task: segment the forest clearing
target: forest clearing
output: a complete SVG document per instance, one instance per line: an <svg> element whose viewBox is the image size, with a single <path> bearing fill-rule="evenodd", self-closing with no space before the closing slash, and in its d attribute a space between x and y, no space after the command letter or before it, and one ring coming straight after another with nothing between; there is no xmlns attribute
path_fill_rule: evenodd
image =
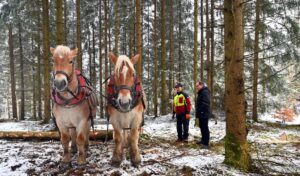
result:
<svg viewBox="0 0 300 176"><path fill-rule="evenodd" d="M135 175L299 175L300 168L300 0L106 0L0 0L0 175ZM95 125L95 132L91 129Z"/></svg>
<svg viewBox="0 0 300 176"><path fill-rule="evenodd" d="M128 158L124 160L119 168L112 167L110 163L113 141L111 140L106 143L100 140L92 141L87 158L88 162L85 168L76 167L76 157L72 157L72 166L65 168L59 167L62 148L60 142L56 140L45 141L31 140L0 140L0 152L2 153L0 159L0 167L1 175L109 175L200 175L297 175L300 171L300 144L299 115L297 124L283 126L277 122L264 122L251 124L251 129L248 134L248 137L251 148L251 155L255 166L255 170L245 173L227 166L223 163L224 157L224 147L225 125L224 121L219 121L216 125L214 120L211 120L209 124L211 132L211 146L210 150L199 149L201 148L195 143L200 136L200 132L199 127L195 127L193 121L190 125L190 138L188 143L176 143L176 126L175 122L170 115L154 118L146 117L146 121L141 135L140 144L142 159L142 165L138 168L133 168ZM20 123L0 123L0 130L15 130L22 131L45 130L53 128L53 126L42 126L35 122L29 121L20 126ZM106 129L106 125L96 125L96 129ZM125 159L128 154L128 149L125 153Z"/></svg>

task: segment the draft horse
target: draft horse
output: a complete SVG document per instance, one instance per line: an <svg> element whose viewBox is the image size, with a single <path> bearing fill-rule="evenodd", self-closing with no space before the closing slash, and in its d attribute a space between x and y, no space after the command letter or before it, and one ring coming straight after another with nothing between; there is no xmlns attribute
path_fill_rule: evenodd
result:
<svg viewBox="0 0 300 176"><path fill-rule="evenodd" d="M109 115L109 119L114 129L114 134L115 146L113 154L111 161L112 165L117 167L120 165L123 158L123 149L128 143L130 150L131 163L136 167L141 163L141 158L139 149L138 144L140 130L143 119L143 113L145 109L145 105L146 101L142 87L141 83L135 73L134 64L136 64L140 56L138 54L130 59L127 56L123 55L116 57L113 53L109 53L109 57L114 64L114 71L110 78L107 91L108 99L108 103L107 110Z"/></svg>
<svg viewBox="0 0 300 176"><path fill-rule="evenodd" d="M50 48L53 58L54 63L53 66L52 96L53 104L53 113L55 120L60 132L60 138L63 148L62 162L66 164L70 163L71 156L69 148L69 144L71 139L71 152L78 152L77 164L82 165L86 163L86 152L88 148L90 127L96 114L96 108L98 105L98 101L95 93L88 83L85 77L79 72L81 71L75 69L74 62L74 58L77 54L77 48L72 50L65 46L59 45L55 48Z"/></svg>

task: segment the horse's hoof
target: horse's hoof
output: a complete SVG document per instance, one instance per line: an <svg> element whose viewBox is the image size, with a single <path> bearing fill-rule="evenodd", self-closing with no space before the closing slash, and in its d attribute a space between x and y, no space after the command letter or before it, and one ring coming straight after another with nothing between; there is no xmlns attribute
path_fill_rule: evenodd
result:
<svg viewBox="0 0 300 176"><path fill-rule="evenodd" d="M136 168L138 168L141 163L141 160L137 161L131 161L132 165Z"/></svg>
<svg viewBox="0 0 300 176"><path fill-rule="evenodd" d="M65 162L61 161L59 165L59 168L63 170L67 169L71 167L72 167L71 162Z"/></svg>
<svg viewBox="0 0 300 176"><path fill-rule="evenodd" d="M87 165L87 163L83 163L85 164L78 164L76 165L76 169L85 169Z"/></svg>
<svg viewBox="0 0 300 176"><path fill-rule="evenodd" d="M112 159L111 164L113 167L120 167L121 163L121 161L113 161Z"/></svg>

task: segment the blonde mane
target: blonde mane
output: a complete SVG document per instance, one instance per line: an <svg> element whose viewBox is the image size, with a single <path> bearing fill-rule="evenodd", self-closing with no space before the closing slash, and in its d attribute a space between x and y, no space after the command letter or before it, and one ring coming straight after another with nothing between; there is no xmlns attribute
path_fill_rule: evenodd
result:
<svg viewBox="0 0 300 176"><path fill-rule="evenodd" d="M62 45L59 45L55 48L54 53L54 54L52 55L57 56L62 59L63 57L64 59L64 55L65 56L70 52L70 48Z"/></svg>
<svg viewBox="0 0 300 176"><path fill-rule="evenodd" d="M135 70L133 65L131 61L128 57L124 55L120 55L117 60L115 67L115 72L117 77L119 77L120 73L122 73L124 78L125 81L126 74L130 68L135 74ZM128 67L129 65L129 68Z"/></svg>

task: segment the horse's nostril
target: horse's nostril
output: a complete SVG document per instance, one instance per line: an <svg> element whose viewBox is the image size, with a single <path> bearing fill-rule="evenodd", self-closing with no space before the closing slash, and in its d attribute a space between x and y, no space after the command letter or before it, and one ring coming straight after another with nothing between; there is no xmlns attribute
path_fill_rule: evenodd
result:
<svg viewBox="0 0 300 176"><path fill-rule="evenodd" d="M54 85L58 90L62 90L66 87L67 83L65 80L54 80Z"/></svg>

